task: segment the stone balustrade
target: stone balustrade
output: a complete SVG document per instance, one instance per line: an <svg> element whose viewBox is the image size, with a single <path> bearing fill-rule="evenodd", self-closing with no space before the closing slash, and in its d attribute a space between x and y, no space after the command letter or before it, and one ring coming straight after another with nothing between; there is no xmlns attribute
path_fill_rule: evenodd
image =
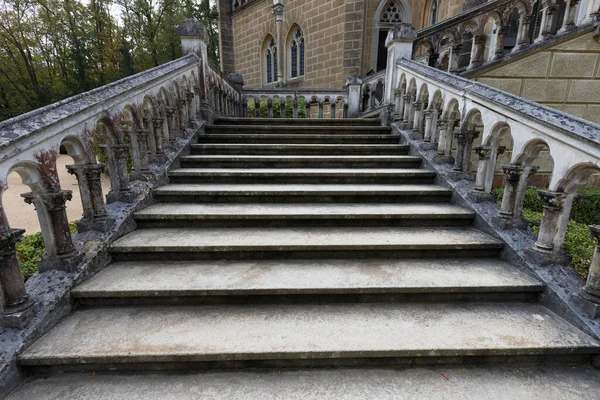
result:
<svg viewBox="0 0 600 400"><path fill-rule="evenodd" d="M299 118L300 106L305 108L304 115L308 118L330 119L345 118L348 116L348 90L344 89L309 89L263 88L261 89L246 89L242 90L242 97L243 101L242 114L243 117L260 117L260 104L266 104L267 118L273 118L276 113L282 118ZM250 112L254 112L254 115L249 115ZM275 110L276 106L280 109Z"/></svg>
<svg viewBox="0 0 600 400"><path fill-rule="evenodd" d="M422 140L422 149L437 149L438 163L451 163L455 179L472 179L470 163L475 164L477 174L470 196L475 202L496 200L491 193L495 172L499 168L497 157L506 149L500 144L508 139L512 144L511 162L501 166L505 176L504 195L498 218L504 228L523 227L522 209L528 178L538 170L536 165L542 152L548 153L553 163L552 173L547 190L538 192L545 206L539 235L533 249L543 264L562 260L564 238L569 214L579 186L587 184L592 176L600 173L600 125L570 115L538 104L485 85L478 83L405 59L399 59L390 81L399 83L392 90L399 91L404 101L397 115L403 128L412 130L411 138ZM594 301L598 302L600 275L595 265L586 287L587 299L595 295ZM473 157L473 148L478 157Z"/></svg>
<svg viewBox="0 0 600 400"><path fill-rule="evenodd" d="M600 7L600 0L496 0L484 3L469 10L419 31L414 49L414 59L423 63L450 72L468 75L473 71L501 60L508 56L519 54L531 47L578 29L594 29L594 21L598 18Z"/></svg>
<svg viewBox="0 0 600 400"><path fill-rule="evenodd" d="M386 71L384 70L378 73L365 77L361 88L360 109L362 113L367 113L380 108L384 105Z"/></svg>
<svg viewBox="0 0 600 400"><path fill-rule="evenodd" d="M15 246L25 231L11 227L1 200L1 196L8 188L8 175L15 171L31 191L22 195L24 201L34 206L40 225L46 253L39 265L40 272L55 269L73 271L81 261L81 255L73 246L66 209L73 193L61 187L57 162L61 149L74 159L74 164L67 166L68 173L76 176L82 203L83 214L78 224L79 232L94 231L106 232L113 225L115 218L107 212L106 203L122 202L129 203L134 200L133 182L148 180L154 166L164 166L167 161L166 153L172 153L172 148L181 148L179 141L189 140L190 134L197 129L198 120L209 119L212 115L239 116L241 83L235 77L225 78L208 64L203 28L198 21L186 20L178 29L186 56L163 65L0 123L0 271L0 321L11 323L11 316L21 313L31 305L24 284L15 250ZM100 177L103 172L109 173L110 189L105 202Z"/></svg>

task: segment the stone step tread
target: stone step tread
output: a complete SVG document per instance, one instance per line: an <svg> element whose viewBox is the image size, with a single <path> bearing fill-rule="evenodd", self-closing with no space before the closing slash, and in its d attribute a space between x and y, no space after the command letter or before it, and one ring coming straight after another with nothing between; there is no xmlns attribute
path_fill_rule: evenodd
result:
<svg viewBox="0 0 600 400"><path fill-rule="evenodd" d="M329 125L293 125L279 124L257 125L228 125L224 124L214 125L210 125L205 128L207 132L224 131L245 131L249 130L258 131L262 133L279 132L285 133L286 130L313 132L317 133L342 131L343 132L354 132L358 131L366 133L387 133L391 134L392 130L391 127L371 126L372 125L362 126L355 126L337 125L333 123Z"/></svg>
<svg viewBox="0 0 600 400"><path fill-rule="evenodd" d="M332 194L336 195L353 194L371 194L375 195L390 194L400 194L413 195L421 193L424 194L449 194L453 191L444 187L431 184L399 184L395 185L389 184L200 184L186 183L184 184L168 184L154 190L154 194L163 195L173 194L180 195L188 194L193 195L199 195L208 193L213 194L244 194L248 195L255 194L286 194L291 195L308 194L325 195Z"/></svg>
<svg viewBox="0 0 600 400"><path fill-rule="evenodd" d="M266 148L273 149L338 149L392 149L396 148L403 149L410 147L409 145L401 144L290 144L286 143L252 144L213 143L200 143L191 145L192 148L205 148L209 149L214 148L228 148L251 149L259 148L260 149Z"/></svg>
<svg viewBox="0 0 600 400"><path fill-rule="evenodd" d="M313 139L321 137L327 139L355 139L359 138L380 139L385 139L396 138L400 140L402 136L395 134L356 134L350 135L321 133L317 134L295 134L283 133L279 135L267 134L262 134L258 133L254 134L241 134L220 132L218 133L212 133L208 132L198 136L200 141L203 137L224 138L265 138L272 139L275 137L279 138L285 143L285 139L304 138L308 138Z"/></svg>
<svg viewBox="0 0 600 400"><path fill-rule="evenodd" d="M139 229L115 241L111 246L111 252L154 251L243 251L328 250L341 250L350 249L371 250L457 249L498 249L504 247L501 241L473 228L429 228L349 227L312 227L310 228L169 228Z"/></svg>
<svg viewBox="0 0 600 400"><path fill-rule="evenodd" d="M303 126L325 125L338 126L342 125L379 126L381 125L381 119L349 118L332 119L328 118L318 119L311 118L307 119L289 118L251 118L229 117L227 118L215 118L212 123L222 125L220 124L265 125L275 125L290 124L294 126Z"/></svg>
<svg viewBox="0 0 600 400"><path fill-rule="evenodd" d="M178 168L170 171L168 175L175 176L226 176L237 175L241 176L248 175L276 175L327 176L417 176L432 177L436 175L436 172L432 170L409 168L365 168L361 169L327 168Z"/></svg>
<svg viewBox="0 0 600 400"><path fill-rule="evenodd" d="M62 374L39 377L24 384L9 396L7 400L121 399L138 400L152 398L174 400L216 399L280 400L285 399L319 400L330 399L361 400L368 399L388 400L431 399L457 400L462 399L485 399L506 400L539 398L549 400L597 400L600 396L600 372L592 367L504 366L451 366L422 368L360 368L344 369L258 370L203 372L137 374Z"/></svg>
<svg viewBox="0 0 600 400"><path fill-rule="evenodd" d="M150 206L134 215L136 220L176 219L220 219L224 218L233 219L276 219L299 218L319 219L330 218L356 219L377 217L382 218L401 218L405 219L434 218L445 218L468 219L476 217L474 212L459 206L451 204L371 204L349 203L334 204L326 203L306 203L296 204L292 203L246 204L213 204L161 203Z"/></svg>
<svg viewBox="0 0 600 400"><path fill-rule="evenodd" d="M428 259L400 260L386 259L368 259L364 260L270 260L235 261L227 260L208 261L148 262L116 262L71 291L72 295L77 298L108 297L204 296L217 295L276 295L309 294L372 293L430 293L525 292L537 292L543 290L543 284L521 272L512 266L496 259L472 259L450 260Z"/></svg>
<svg viewBox="0 0 600 400"><path fill-rule="evenodd" d="M391 161L400 160L422 160L421 157L416 156L400 155L395 156L385 155L362 155L358 156L352 155L326 155L322 156L308 155L187 155L180 158L184 160L188 159L192 160L197 159L214 159L218 160L225 159L229 160L246 159L254 160L257 159L261 159L286 160L291 159L310 160L314 159L321 160L353 160L357 159L378 160L387 160Z"/></svg>
<svg viewBox="0 0 600 400"><path fill-rule="evenodd" d="M408 303L402 304L374 303L370 304L185 306L120 307L96 308L76 311L26 350L19 358L21 365L45 365L75 363L142 363L204 361L334 358L468 356L561 354L599 354L600 344L539 304L521 303Z"/></svg>

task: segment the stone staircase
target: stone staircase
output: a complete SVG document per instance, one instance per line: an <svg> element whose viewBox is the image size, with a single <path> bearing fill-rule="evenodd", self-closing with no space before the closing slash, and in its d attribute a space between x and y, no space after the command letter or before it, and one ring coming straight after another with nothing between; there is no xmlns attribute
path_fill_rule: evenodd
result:
<svg viewBox="0 0 600 400"><path fill-rule="evenodd" d="M598 342L536 302L545 285L501 260L503 242L471 227L475 214L450 202L452 191L434 184L435 173L420 168L421 159L408 155L409 148L377 120L289 120L223 119L208 127L188 156L181 156L181 168L170 172L171 183L154 191L157 203L136 214L137 230L112 243L113 264L71 291L79 309L21 354L18 362L33 377L9 398L13 399L118 398L330 398L405 398L407 392L421 398L491 398L526 398L526 393L553 399L600 397L600 377L590 364L600 351Z"/></svg>

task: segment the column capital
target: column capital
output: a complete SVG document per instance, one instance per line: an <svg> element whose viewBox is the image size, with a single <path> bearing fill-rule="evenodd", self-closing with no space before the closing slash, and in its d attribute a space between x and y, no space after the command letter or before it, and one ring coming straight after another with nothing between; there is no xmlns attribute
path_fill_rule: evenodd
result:
<svg viewBox="0 0 600 400"><path fill-rule="evenodd" d="M443 119L440 119L437 124L439 129L447 129L448 125L448 121Z"/></svg>
<svg viewBox="0 0 600 400"><path fill-rule="evenodd" d="M15 252L14 246L22 239L25 232L25 229L10 229L10 230L0 233L0 261L4 258L13 256ZM4 265L4 263L1 264Z"/></svg>
<svg viewBox="0 0 600 400"><path fill-rule="evenodd" d="M65 209L66 202L72 200L72 191L68 190L58 190L60 191L42 192L29 192L20 195L24 198L25 203L30 204L34 204L36 200L41 201L44 203L48 211L59 211Z"/></svg>
<svg viewBox="0 0 600 400"><path fill-rule="evenodd" d="M430 119L433 118L433 110L427 109L425 110L424 111L424 116L426 119Z"/></svg>
<svg viewBox="0 0 600 400"><path fill-rule="evenodd" d="M465 143L467 139L467 132L465 131L459 131L454 133L454 137L456 138L457 142L461 143Z"/></svg>
<svg viewBox="0 0 600 400"><path fill-rule="evenodd" d="M99 174L105 171L105 165L101 163L97 163L95 164L75 164L66 166L68 173L72 175L76 175L79 173L83 173L87 175Z"/></svg>
<svg viewBox="0 0 600 400"><path fill-rule="evenodd" d="M491 146L482 146L484 145L475 147L475 150L479 157L479 160L486 160L490 159L491 153Z"/></svg>
<svg viewBox="0 0 600 400"><path fill-rule="evenodd" d="M567 196L564 192L557 192L545 190L538 191L538 197L542 200L544 208L556 209L554 210L561 209Z"/></svg>
<svg viewBox="0 0 600 400"><path fill-rule="evenodd" d="M518 181L524 169L522 166L518 165L504 165L503 164L502 169L508 181Z"/></svg>

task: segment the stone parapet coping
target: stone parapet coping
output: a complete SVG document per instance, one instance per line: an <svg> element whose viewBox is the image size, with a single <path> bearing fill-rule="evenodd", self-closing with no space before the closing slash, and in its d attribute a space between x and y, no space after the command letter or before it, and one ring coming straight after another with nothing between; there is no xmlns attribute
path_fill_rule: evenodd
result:
<svg viewBox="0 0 600 400"><path fill-rule="evenodd" d="M179 167L179 156L189 154L190 144L197 135L203 132L205 121L195 120L195 129L188 129L184 138L179 138L173 145L173 151L165 150L166 162L160 165L151 165L151 173L145 175L147 180L132 181L131 186L136 198L132 203L115 202L107 205L107 211L116 223L105 233L92 231L74 234L73 240L78 252L84 256L74 272L54 270L36 274L26 282L26 290L34 302L35 316L25 329L19 330L0 327L0 398L3 398L25 378L24 373L17 366L17 355L43 335L73 310L70 292L72 288L108 265L111 260L108 248L112 242L134 230L136 226L133 217L134 213L154 203L152 192L154 188L168 183L168 170Z"/></svg>

